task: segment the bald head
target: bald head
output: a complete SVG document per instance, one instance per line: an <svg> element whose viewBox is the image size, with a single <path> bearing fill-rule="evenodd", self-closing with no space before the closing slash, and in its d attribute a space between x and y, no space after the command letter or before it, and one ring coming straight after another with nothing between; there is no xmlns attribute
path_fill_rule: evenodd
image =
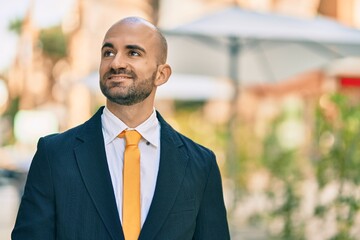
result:
<svg viewBox="0 0 360 240"><path fill-rule="evenodd" d="M167 42L165 38L159 29L154 25L148 21L142 18L138 17L129 17L122 19L117 22L110 27L105 36L106 39L107 34L114 28L121 25L134 26L140 26L140 25L145 27L152 31L155 35L158 41L157 43L159 47L158 50L158 58L159 64L165 64L167 59L167 48L168 50Z"/></svg>

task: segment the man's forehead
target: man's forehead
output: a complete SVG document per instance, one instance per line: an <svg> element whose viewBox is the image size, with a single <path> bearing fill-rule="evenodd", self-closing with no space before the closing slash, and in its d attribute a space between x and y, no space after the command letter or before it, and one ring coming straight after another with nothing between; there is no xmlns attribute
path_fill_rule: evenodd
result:
<svg viewBox="0 0 360 240"><path fill-rule="evenodd" d="M110 38L116 38L120 37L125 38L130 38L134 37L141 38L151 38L156 35L156 32L151 28L144 24L138 23L121 23L121 22L114 25L109 29L105 35L104 40Z"/></svg>
<svg viewBox="0 0 360 240"><path fill-rule="evenodd" d="M120 40L125 44L147 45L148 44L157 44L158 40L156 36L156 32L150 27L145 24L139 23L135 23L119 22L113 25L108 31L104 37L103 44L107 42L116 42Z"/></svg>

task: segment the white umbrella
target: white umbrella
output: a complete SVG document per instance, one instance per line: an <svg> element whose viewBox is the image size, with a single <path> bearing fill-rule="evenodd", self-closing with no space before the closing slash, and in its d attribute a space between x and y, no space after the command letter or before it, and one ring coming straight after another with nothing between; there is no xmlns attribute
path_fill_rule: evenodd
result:
<svg viewBox="0 0 360 240"><path fill-rule="evenodd" d="M329 19L318 17L311 19L300 19L287 16L265 13L260 13L243 10L237 7L233 7L209 15L195 21L164 32L169 44L169 55L168 62L172 65L174 73L180 73L228 77L243 85L266 82L279 81L303 72L323 66L333 59L343 57L360 55L360 31L347 27Z"/></svg>
<svg viewBox="0 0 360 240"><path fill-rule="evenodd" d="M235 131L232 131L237 124L236 119L237 112L236 107L240 86L258 83L281 81L306 71L320 68L334 59L349 56L360 56L360 31L346 27L334 21L319 17L312 19L300 19L287 16L265 13L259 13L243 10L237 7L232 7L209 15L195 21L170 30L163 30L168 42L169 48L168 61L172 67L174 73L216 76L232 78L235 87L233 96L232 113L228 126L229 130L229 141L227 145L227 157L230 162L236 162ZM230 163L231 172L237 170L232 168Z"/></svg>
<svg viewBox="0 0 360 240"><path fill-rule="evenodd" d="M196 100L200 101L213 99L220 100L230 100L232 97L234 92L230 82L228 81L217 79L213 77L205 76L194 75L172 74L170 80L165 84L160 86L157 90L157 99L172 99L179 100L196 101Z"/></svg>

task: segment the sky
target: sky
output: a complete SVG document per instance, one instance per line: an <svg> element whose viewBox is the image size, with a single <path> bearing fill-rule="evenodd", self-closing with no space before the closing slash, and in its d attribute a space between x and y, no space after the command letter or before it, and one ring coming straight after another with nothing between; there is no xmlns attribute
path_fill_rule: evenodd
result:
<svg viewBox="0 0 360 240"><path fill-rule="evenodd" d="M0 72L8 67L11 63L16 53L17 41L18 39L15 33L10 32L8 29L11 21L19 18L23 18L29 6L31 1L33 1L35 5L34 14L35 25L42 28L48 27L59 24L63 16L70 10L73 5L74 0L4 0L0 0L0 38L1 42L0 47Z"/></svg>

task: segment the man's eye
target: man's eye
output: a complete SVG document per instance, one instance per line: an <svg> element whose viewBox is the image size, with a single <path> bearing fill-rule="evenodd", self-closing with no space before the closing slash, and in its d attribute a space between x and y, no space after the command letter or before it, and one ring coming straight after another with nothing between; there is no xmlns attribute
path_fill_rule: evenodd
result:
<svg viewBox="0 0 360 240"><path fill-rule="evenodd" d="M129 54L131 56L140 56L140 53L139 53L135 51L130 51Z"/></svg>
<svg viewBox="0 0 360 240"><path fill-rule="evenodd" d="M103 54L104 57L111 57L116 55L111 51L104 51Z"/></svg>

